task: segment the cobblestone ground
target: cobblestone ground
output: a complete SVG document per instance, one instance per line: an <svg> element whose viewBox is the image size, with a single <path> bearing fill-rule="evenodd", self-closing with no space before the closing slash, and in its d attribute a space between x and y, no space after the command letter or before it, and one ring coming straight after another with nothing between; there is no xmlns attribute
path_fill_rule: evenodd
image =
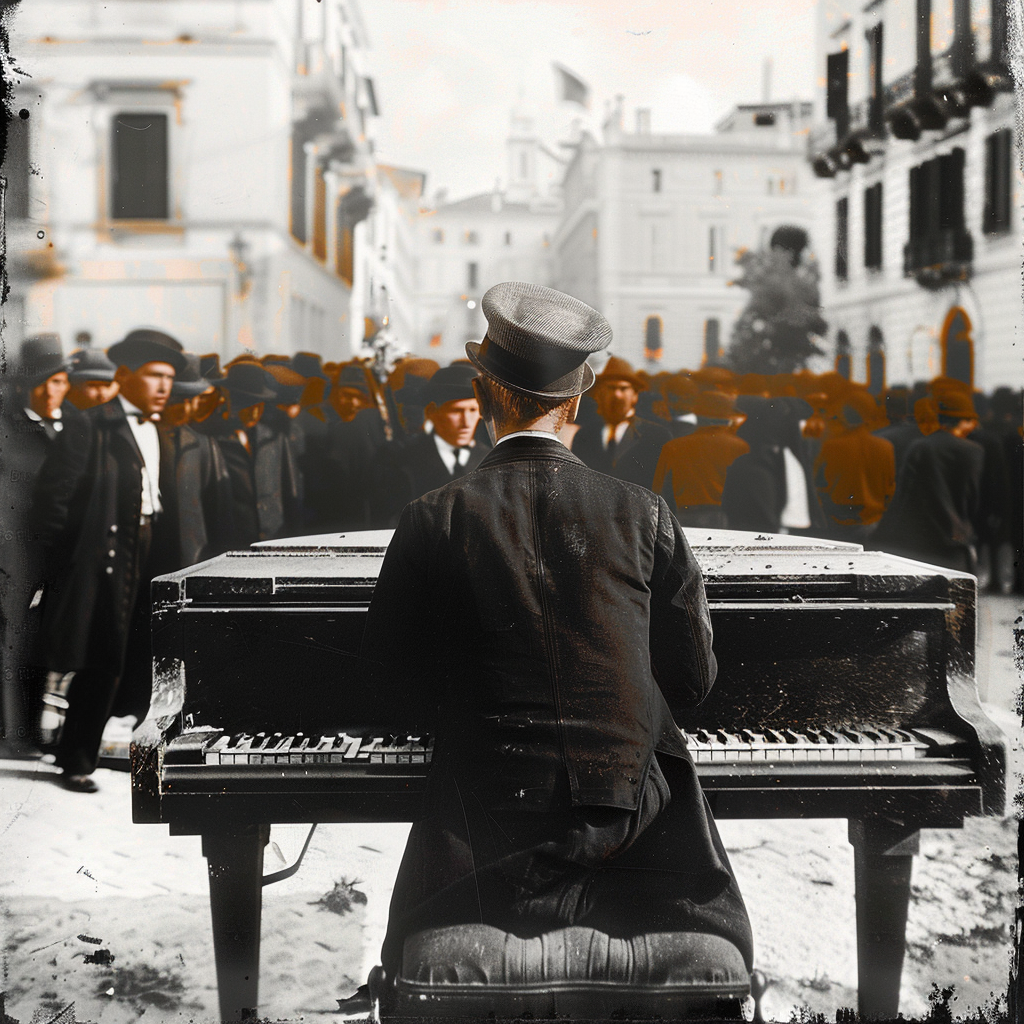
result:
<svg viewBox="0 0 1024 1024"><path fill-rule="evenodd" d="M164 826L132 825L127 775L100 770L101 792L91 797L64 792L47 764L0 761L0 927L7 1014L24 1024L39 1024L73 1000L78 1021L208 1021L216 1016L216 997L205 871L198 837L169 837ZM809 1010L834 1019L836 1008L856 1005L853 857L843 820L813 821L722 821L720 827L746 898L754 929L758 965L770 979L764 1007L768 1018L787 1021ZM299 874L265 891L261 967L261 1013L274 1020L337 1018L336 1001L357 987L376 958L385 925L390 891L407 832L404 825L319 826ZM955 986L954 1014L962 1014L1006 990L1017 875L1017 830L1011 801L1008 816L968 820L962 830L925 830L915 864L900 1009L908 1017L924 1015L931 985ZM987 712L1009 737L1011 794L1022 785L1021 724L1013 710L1018 684L1010 645L1017 598L985 598L981 601L978 676ZM275 827L267 854L267 871L291 861L306 836L304 826ZM341 916L316 904L342 877L367 898Z"/></svg>

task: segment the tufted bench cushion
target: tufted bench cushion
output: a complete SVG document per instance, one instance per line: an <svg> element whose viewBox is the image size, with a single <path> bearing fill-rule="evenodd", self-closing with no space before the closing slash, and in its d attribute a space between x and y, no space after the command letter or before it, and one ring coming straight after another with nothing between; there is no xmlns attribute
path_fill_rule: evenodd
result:
<svg viewBox="0 0 1024 1024"><path fill-rule="evenodd" d="M738 1011L739 1002L750 992L750 977L739 950L725 938L707 934L666 932L619 939L587 927L569 927L531 938L521 938L488 925L464 925L425 930L405 939L402 975L395 981L393 1014L404 1016L560 1016L602 1018L622 1015L676 1017L697 1013Z"/></svg>

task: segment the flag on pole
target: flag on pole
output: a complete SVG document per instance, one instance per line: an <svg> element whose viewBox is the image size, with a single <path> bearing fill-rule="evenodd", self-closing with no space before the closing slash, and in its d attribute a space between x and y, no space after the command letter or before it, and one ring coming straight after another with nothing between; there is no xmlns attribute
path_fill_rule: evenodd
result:
<svg viewBox="0 0 1024 1024"><path fill-rule="evenodd" d="M561 101L576 103L584 108L589 108L590 90L588 85L577 75L557 62L552 65L555 71L558 97Z"/></svg>

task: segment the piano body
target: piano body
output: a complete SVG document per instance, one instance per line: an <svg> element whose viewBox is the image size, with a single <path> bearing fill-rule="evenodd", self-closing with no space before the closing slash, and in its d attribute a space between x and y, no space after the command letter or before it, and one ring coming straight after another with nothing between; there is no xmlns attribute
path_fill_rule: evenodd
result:
<svg viewBox="0 0 1024 1024"><path fill-rule="evenodd" d="M896 1016L912 864L921 827L958 828L967 815L1002 813L1005 795L1004 739L981 709L974 678L975 578L851 545L801 538L688 529L687 536L704 573L719 666L715 688L701 707L680 721L714 814L720 818L846 818L855 855L859 1009L864 1016ZM264 846L274 822L405 821L414 819L429 759L428 738L404 735L400 709L378 707L356 656L364 618L390 530L260 544L154 580L154 697L150 717L136 732L132 753L133 820L167 823L172 834L200 834L208 864L221 1017L234 1020L257 1005L261 892Z"/></svg>

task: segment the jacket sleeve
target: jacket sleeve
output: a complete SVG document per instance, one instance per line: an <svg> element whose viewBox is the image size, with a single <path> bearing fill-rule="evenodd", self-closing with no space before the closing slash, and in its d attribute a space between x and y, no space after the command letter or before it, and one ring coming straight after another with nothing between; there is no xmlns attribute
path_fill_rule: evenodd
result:
<svg viewBox="0 0 1024 1024"><path fill-rule="evenodd" d="M380 697L380 703L404 729L422 728L432 732L440 693L437 672L439 627L429 574L429 551L419 524L420 506L415 503L405 508L384 558L366 617L360 655Z"/></svg>
<svg viewBox="0 0 1024 1024"><path fill-rule="evenodd" d="M712 630L701 572L678 522L663 498L657 497L657 532L651 586L650 652L653 672L673 713L698 706L711 690L717 672L717 664L712 648Z"/></svg>

